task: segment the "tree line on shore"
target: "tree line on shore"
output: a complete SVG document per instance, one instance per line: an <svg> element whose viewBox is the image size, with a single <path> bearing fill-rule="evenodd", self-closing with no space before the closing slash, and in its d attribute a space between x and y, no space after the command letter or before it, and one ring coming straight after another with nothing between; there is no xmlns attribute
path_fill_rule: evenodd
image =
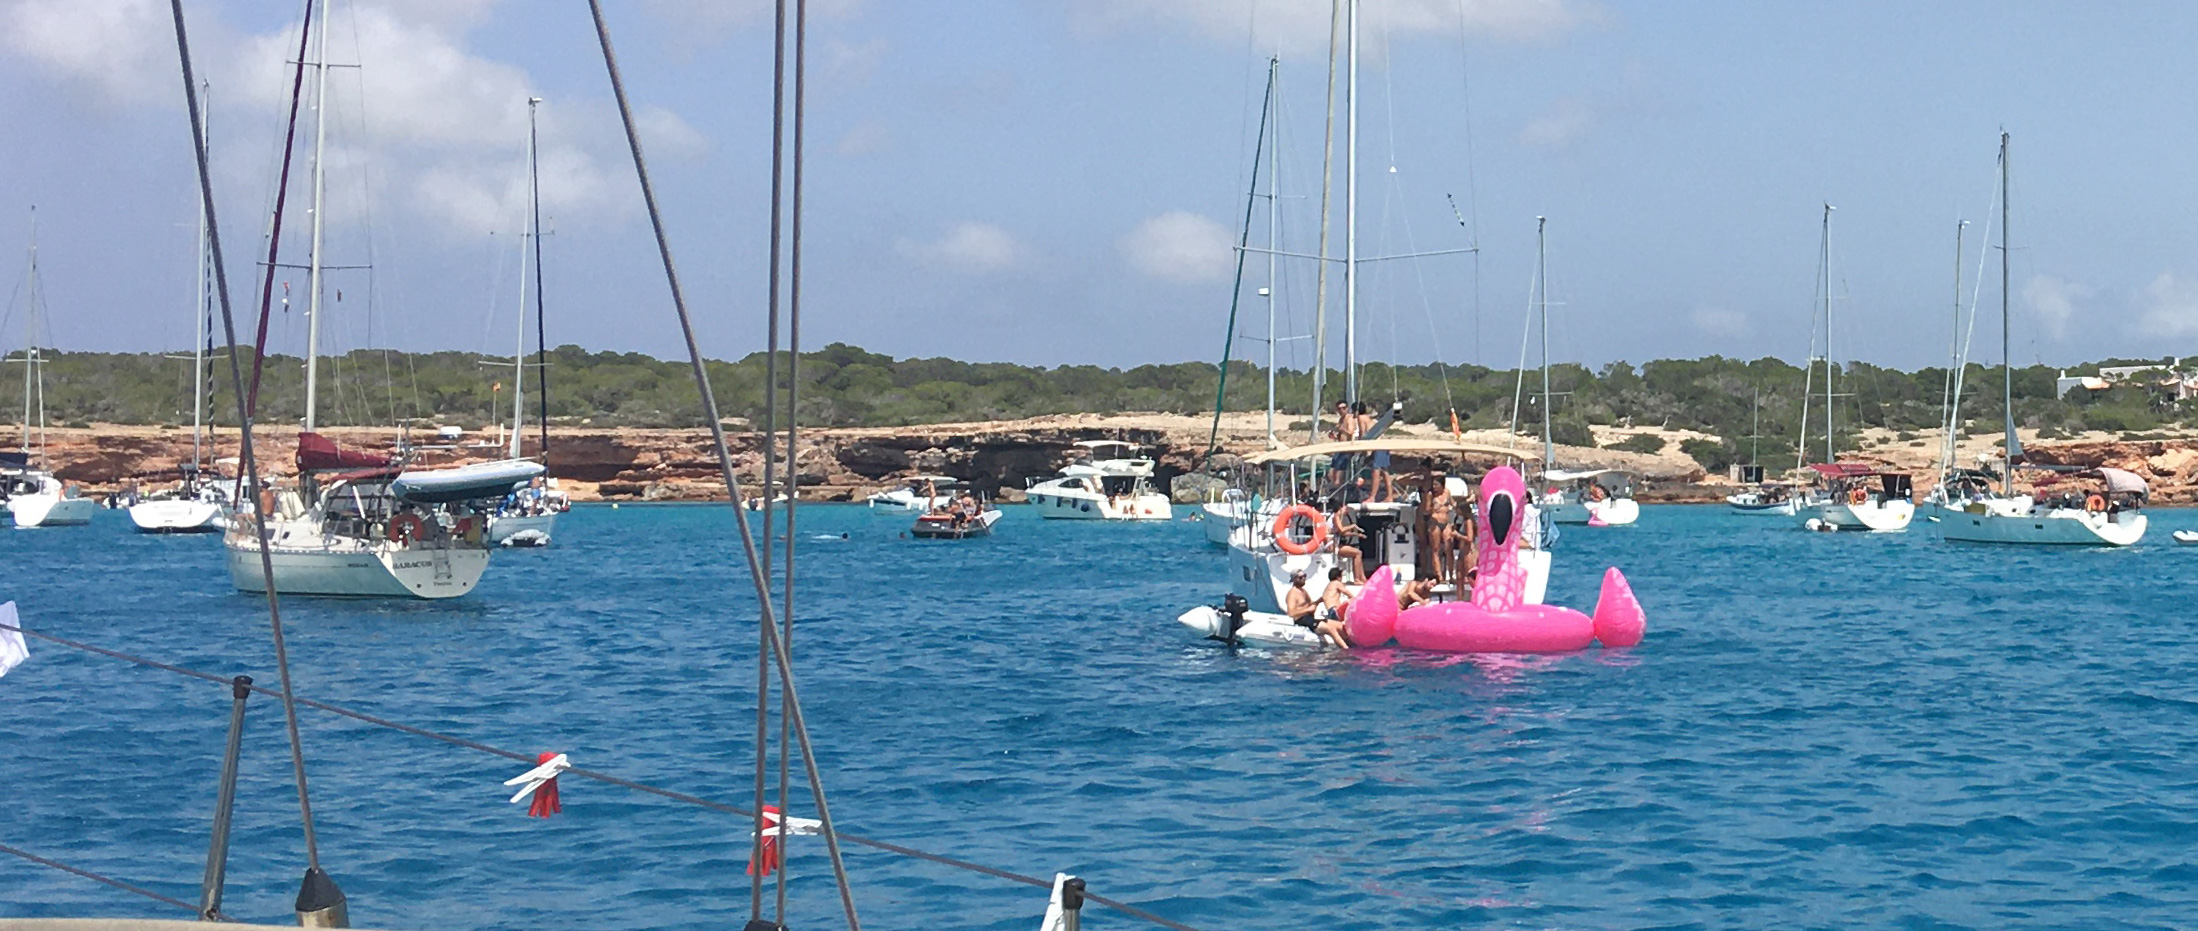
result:
<svg viewBox="0 0 2198 931"><path fill-rule="evenodd" d="M1221 392L1221 369L1208 361L1109 368L890 357L836 342L801 356L798 367L801 421L808 426L887 426L1010 419L1060 413L1211 413ZM1716 357L1553 367L1551 426L1558 443L1593 446L1591 425L1673 427L1708 433L1719 439L1687 441L1683 450L1712 470L1736 461L1788 462L1803 434L1805 370L1776 358L1745 360ZM474 430L510 417L510 362L473 353L358 350L321 360L319 421L332 425L455 424ZM549 418L561 425L680 427L703 423L686 362L565 345L548 352ZM173 353L42 352L47 422L189 425L192 390L189 357ZM1405 420L1472 429L1499 428L1513 419L1515 393L1524 384L1516 418L1528 432L1540 432L1540 374L1462 365L1393 366L1376 362L1360 368L1361 395L1377 406L1401 399ZM2014 371L2015 420L2051 438L2090 429L2137 436L2176 424L2198 425L2198 400L2178 400L2154 378L2127 378L2107 389L2056 394L2056 370L2039 364ZM1832 423L1845 448L1862 427L1914 432L1936 429L1947 386L1946 368L1900 370L1855 362L1838 367ZM756 355L708 364L723 416L758 421L765 406L766 359ZM297 422L303 415L304 360L275 354L264 361L257 419L262 424ZM1998 370L1972 364L1964 376L1963 415L1976 431L1997 432L2001 411ZM1266 372L1240 360L1227 370L1226 411L1258 411L1266 406ZM1279 370L1276 403L1297 430L1309 430L1313 380L1309 370ZM209 359L209 421L232 427L237 419L224 355ZM1823 443L1823 375L1818 369L1807 408L1809 447ZM2068 374L2094 374L2101 365L2159 365L2164 376L2174 360L2108 360L2067 369ZM22 410L22 383L0 378L0 410ZM526 407L530 421L540 414L539 377L530 366ZM1662 438L1643 436L1619 444L1646 453L1662 449ZM1341 394L1342 375L1331 370L1323 395L1330 406ZM783 354L776 367L779 392L792 385Z"/></svg>

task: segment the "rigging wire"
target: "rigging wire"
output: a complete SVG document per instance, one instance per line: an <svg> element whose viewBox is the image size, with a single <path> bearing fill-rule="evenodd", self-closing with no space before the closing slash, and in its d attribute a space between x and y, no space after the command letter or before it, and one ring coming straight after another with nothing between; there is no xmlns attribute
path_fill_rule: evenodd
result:
<svg viewBox="0 0 2198 931"><path fill-rule="evenodd" d="M195 913L199 911L199 906L107 876L50 859L4 844L0 844L0 852L16 856L37 864L60 870L123 890L153 900L180 907Z"/></svg>
<svg viewBox="0 0 2198 931"><path fill-rule="evenodd" d="M296 695L297 704L375 726L531 765L536 763L539 755L510 750L467 738L413 726L329 702ZM0 629L18 632L26 637L152 669L212 683L226 689L233 688L234 678L102 647L26 627L0 624ZM1052 881L860 835L839 833L835 836L849 843L1042 888L1051 888ZM751 819L755 811L598 771L577 767L564 770L560 775L604 783L694 806ZM1186 926L1123 903L1087 892L1086 897L1123 913L1178 931L1196 931ZM282 693L261 685L248 685L251 692L277 697Z"/></svg>
<svg viewBox="0 0 2198 931"><path fill-rule="evenodd" d="M860 929L827 798L802 713L788 647L778 633L768 574L740 501L739 483L720 413L687 308L640 141L599 0L590 0L591 14L628 143L672 297L675 312L711 434L720 471L732 503L735 522L760 613L758 626L775 661L783 707L781 713L790 717L792 730L797 737L805 770L845 912L851 931Z"/></svg>
<svg viewBox="0 0 2198 931"><path fill-rule="evenodd" d="M229 346L228 359L239 412L240 465L251 500L258 501L263 488L253 440L251 411L245 391L216 212L197 86L188 42L181 0L170 1L192 132L192 144L201 191L201 201L220 301L223 327ZM272 547L265 519L252 521L257 541L275 656L278 667L284 716L308 862L306 881L309 887L320 868L301 739L297 721L296 702L272 564ZM301 40L297 81L302 86L304 54ZM309 0L305 19L310 24L311 8ZM297 99L293 95L292 114L294 120ZM300 29L302 38L310 29Z"/></svg>

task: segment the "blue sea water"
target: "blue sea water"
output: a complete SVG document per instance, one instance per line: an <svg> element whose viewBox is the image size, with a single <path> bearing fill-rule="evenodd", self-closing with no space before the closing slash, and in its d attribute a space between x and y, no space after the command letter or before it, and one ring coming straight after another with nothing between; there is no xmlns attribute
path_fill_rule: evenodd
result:
<svg viewBox="0 0 2198 931"><path fill-rule="evenodd" d="M2169 542L2198 512L2156 511L2149 540L2124 551L1985 548L1939 543L1929 533L1816 535L1714 508L1648 507L1638 527L1566 532L1551 600L1587 606L1604 565L1623 567L1650 613L1651 634L1638 650L1537 658L1474 658L1377 651L1329 657L1238 651L1194 640L1172 617L1223 588L1223 559L1194 526L1047 522L1012 508L993 538L955 543L901 539L907 517L823 505L801 509L796 648L805 708L842 828L1027 874L1078 873L1094 888L1198 928L2173 928L2198 916L2198 647L2192 646L2193 550ZM479 591L455 603L285 600L299 694L522 751L565 750L581 765L742 805L752 781L754 615L722 507L577 508L547 551L499 553ZM607 784L565 780L563 816L536 821L505 801L512 762L306 709L300 710L322 859L350 896L354 925L391 928L723 928L747 919L746 823ZM31 661L0 680L0 842L195 901L229 702L226 688L33 641ZM230 591L214 539L137 537L115 512L88 528L0 532L0 598L18 601L26 626L183 665L275 683L263 601ZM248 920L285 922L304 857L278 704L252 699L226 911ZM857 903L873 927L1031 928L1044 907L1044 891L851 847ZM0 857L0 916L182 915L173 909L10 857ZM791 862L794 927L838 923L822 845L797 839ZM1142 926L1093 907L1094 927Z"/></svg>

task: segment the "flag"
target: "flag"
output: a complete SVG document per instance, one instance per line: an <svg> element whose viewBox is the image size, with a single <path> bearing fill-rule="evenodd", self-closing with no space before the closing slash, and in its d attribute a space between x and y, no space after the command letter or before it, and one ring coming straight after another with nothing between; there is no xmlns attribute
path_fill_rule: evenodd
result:
<svg viewBox="0 0 2198 931"><path fill-rule="evenodd" d="M27 643L19 628L18 614L14 602L0 603L0 677L29 658Z"/></svg>

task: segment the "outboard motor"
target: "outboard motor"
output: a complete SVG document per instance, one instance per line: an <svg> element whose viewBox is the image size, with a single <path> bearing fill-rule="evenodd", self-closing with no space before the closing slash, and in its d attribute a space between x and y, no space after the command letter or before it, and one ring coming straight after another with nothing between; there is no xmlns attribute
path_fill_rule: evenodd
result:
<svg viewBox="0 0 2198 931"><path fill-rule="evenodd" d="M1240 594L1230 593L1224 599L1222 610L1225 620L1225 627L1219 639L1231 646L1241 645L1236 633L1244 625L1249 607L1248 600Z"/></svg>

